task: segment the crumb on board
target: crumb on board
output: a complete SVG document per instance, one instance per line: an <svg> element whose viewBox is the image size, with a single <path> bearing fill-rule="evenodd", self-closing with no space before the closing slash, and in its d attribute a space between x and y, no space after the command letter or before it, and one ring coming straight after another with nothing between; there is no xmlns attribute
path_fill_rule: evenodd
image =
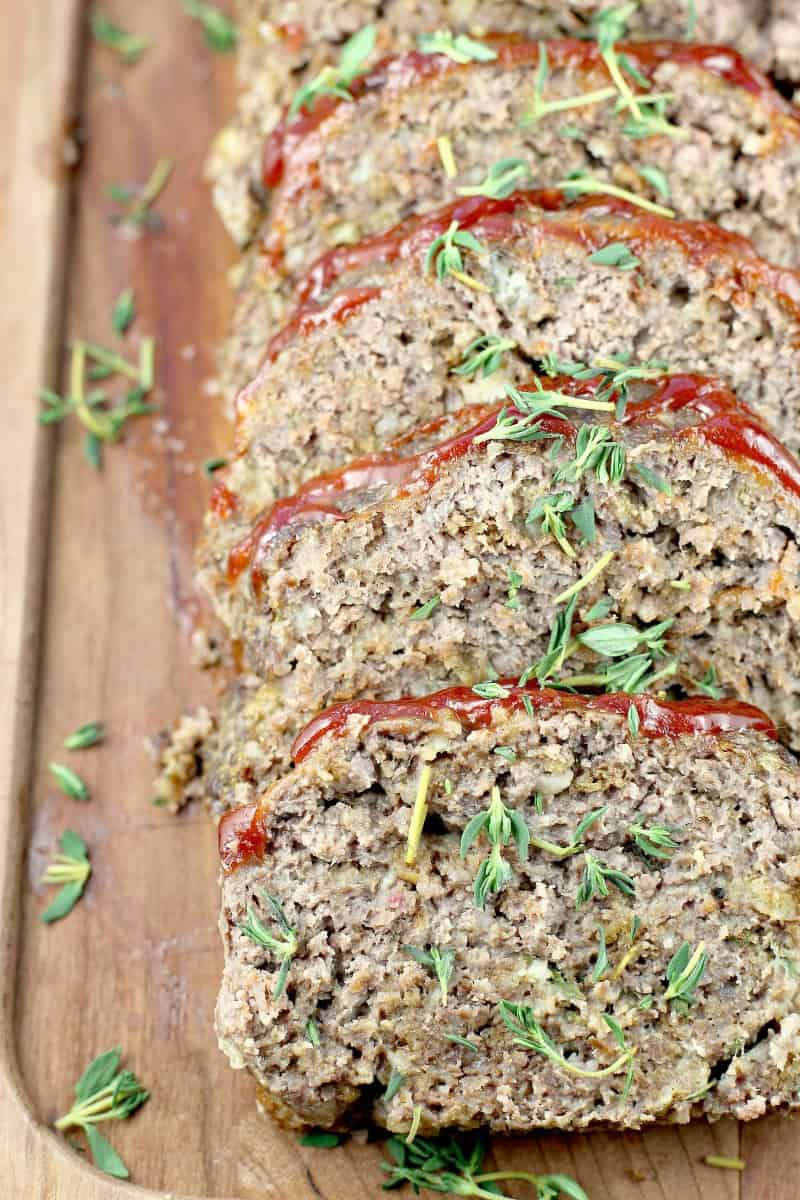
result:
<svg viewBox="0 0 800 1200"><path fill-rule="evenodd" d="M218 666L221 660L221 649L219 641L203 627L198 627L193 630L190 638L189 655L191 664L198 669L208 669Z"/></svg>
<svg viewBox="0 0 800 1200"><path fill-rule="evenodd" d="M216 728L216 721L204 706L193 711L182 714L170 730L164 730L146 740L146 746L159 770L153 786L153 803L158 807L163 807L174 813L178 812L193 799L203 795L202 762L201 752L203 744Z"/></svg>

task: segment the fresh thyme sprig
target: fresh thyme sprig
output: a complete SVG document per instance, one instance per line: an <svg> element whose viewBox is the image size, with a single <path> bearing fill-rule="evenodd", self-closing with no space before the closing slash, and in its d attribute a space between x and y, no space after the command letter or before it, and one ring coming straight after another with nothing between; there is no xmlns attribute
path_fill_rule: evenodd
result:
<svg viewBox="0 0 800 1200"><path fill-rule="evenodd" d="M267 929L252 907L248 906L246 922L240 923L238 927L244 935L257 944L264 947L277 957L281 965L272 996L273 1000L278 999L284 991L291 962L298 949L298 941L296 932L289 924L282 907L277 898L264 891L262 895L272 910L283 937L278 938Z"/></svg>
<svg viewBox="0 0 800 1200"><path fill-rule="evenodd" d="M198 20L202 25L206 42L211 49L219 53L224 53L232 50L236 47L237 35L236 26L219 8L202 0L183 0L183 7L186 14L191 18Z"/></svg>
<svg viewBox="0 0 800 1200"><path fill-rule="evenodd" d="M117 1178L129 1179L128 1170L118 1154L95 1127L103 1121L126 1119L147 1101L149 1093L129 1070L120 1070L121 1048L115 1048L99 1056L90 1064L75 1086L75 1101L70 1110L55 1122L55 1128L60 1131L70 1128L79 1128L84 1131L94 1163L102 1171Z"/></svg>
<svg viewBox="0 0 800 1200"><path fill-rule="evenodd" d="M486 254L487 250L472 233L459 227L458 220L452 222L447 231L435 238L427 249L424 261L424 268L427 274L433 269L438 280L443 280L449 275L477 290L488 290L484 284L465 273L462 250L467 250L480 256Z"/></svg>
<svg viewBox="0 0 800 1200"><path fill-rule="evenodd" d="M123 336L128 330L136 317L136 305L135 298L132 288L127 288L119 295L112 312L112 327L119 336Z"/></svg>
<svg viewBox="0 0 800 1200"><path fill-rule="evenodd" d="M605 866L598 858L587 852L584 859L584 871L576 896L576 907L580 908L595 897L606 898L609 894L609 885L613 885L623 894L631 897L635 895L635 884L629 875L619 870Z"/></svg>
<svg viewBox="0 0 800 1200"><path fill-rule="evenodd" d="M457 194L465 196L482 196L492 199L504 199L520 187L523 182L531 177L531 170L528 164L520 158L506 157L498 161L488 168L484 179L480 184L472 186L463 186L456 189Z"/></svg>
<svg viewBox="0 0 800 1200"><path fill-rule="evenodd" d="M117 225L127 225L155 233L159 232L163 226L162 218L154 209L154 205L166 186L172 173L174 162L168 158L162 158L156 164L149 178L141 188L133 189L114 184L109 186L108 191L112 200L123 206L123 211L112 216L111 223Z"/></svg>
<svg viewBox="0 0 800 1200"><path fill-rule="evenodd" d="M612 413L615 406L610 401L573 395L554 389L544 389L539 378L534 378L534 391L519 389L507 383L505 389L506 395L513 406L512 410L504 407L499 413L493 426L476 436L474 440L478 444L494 440L503 440L524 442L533 440L552 439L558 436L541 429L540 418L545 415L567 420L564 409Z"/></svg>
<svg viewBox="0 0 800 1200"><path fill-rule="evenodd" d="M713 664L709 666L701 679L692 681L694 686L697 690L713 699L719 699L723 696L724 691L718 684L716 670Z"/></svg>
<svg viewBox="0 0 800 1200"><path fill-rule="evenodd" d="M635 1049L627 1046L618 1023L606 1014L601 1014L622 1051L607 1067L592 1069L582 1068L569 1061L534 1016L532 1009L528 1006L499 1001L499 1006L503 1022L513 1035L514 1044L539 1053L561 1069L581 1078L592 1079L603 1078L629 1068L636 1053Z"/></svg>
<svg viewBox="0 0 800 1200"><path fill-rule="evenodd" d="M605 805L597 809L592 810L581 819L575 829L569 843L561 845L540 838L535 835L530 835L530 845L547 853L558 859L563 859L579 853L584 849L584 836L591 826L604 816L607 810Z"/></svg>
<svg viewBox="0 0 800 1200"><path fill-rule="evenodd" d="M675 216L674 210L647 200L636 193L595 178L583 169L577 169L553 186L563 191L570 200L586 194L602 194L614 196L624 200L649 212L670 218Z"/></svg>
<svg viewBox="0 0 800 1200"><path fill-rule="evenodd" d="M552 101L545 100L544 95L545 86L549 77L549 62L546 44L540 41L538 62L534 83L534 93L531 106L522 118L522 125L533 124L552 113L565 111L603 102L612 98L617 94L615 87L611 86L568 98Z"/></svg>
<svg viewBox="0 0 800 1200"><path fill-rule="evenodd" d="M628 398L630 383L637 380L646 381L657 379L668 370L668 363L661 361L647 361L634 365L630 365L630 356L621 354L613 358L602 358L591 364L559 360L554 354L546 354L543 359L543 368L549 376L567 375L580 380L599 379L603 384L594 392L598 400L607 400L616 394L617 404L615 416L618 421L623 419Z"/></svg>
<svg viewBox="0 0 800 1200"><path fill-rule="evenodd" d="M481 1168L488 1150L488 1139L484 1131L453 1135L444 1134L436 1138L416 1137L411 1145L398 1136L391 1137L384 1145L392 1160L381 1164L388 1177L382 1189L389 1190L409 1184L416 1195L423 1189L436 1193L475 1198L479 1200L493 1200L505 1194L497 1186L504 1181L526 1182L534 1188L536 1200L557 1200L561 1195L573 1200L589 1200L582 1187L568 1176L559 1174L539 1175L518 1171L501 1171L481 1174Z"/></svg>
<svg viewBox="0 0 800 1200"><path fill-rule="evenodd" d="M110 20L98 9L93 9L89 19L91 32L96 41L114 51L126 65L133 65L138 62L142 55L152 44L151 39L125 31Z"/></svg>
<svg viewBox="0 0 800 1200"><path fill-rule="evenodd" d="M674 831L668 827L660 824L647 826L640 822L634 822L628 828L628 832L638 848L648 857L660 860L669 860L674 852L679 848L679 844L674 837Z"/></svg>
<svg viewBox="0 0 800 1200"><path fill-rule="evenodd" d="M687 1006L694 1001L696 988L702 980L708 963L708 955L704 941L699 943L692 953L689 942L684 941L671 959L666 970L668 985L664 993L664 1000L672 1002L678 1007Z"/></svg>
<svg viewBox="0 0 800 1200"><path fill-rule="evenodd" d="M347 101L353 100L349 88L353 81L365 72L367 61L373 52L376 39L376 25L370 24L353 34L342 46L338 64L325 66L319 74L300 88L295 95L289 108L289 116L293 117L303 108L307 111L311 111L318 98L328 95Z"/></svg>
<svg viewBox="0 0 800 1200"><path fill-rule="evenodd" d="M439 606L441 603L441 598L438 594L416 608L409 617L409 620L416 621L420 621L428 619Z"/></svg>
<svg viewBox="0 0 800 1200"><path fill-rule="evenodd" d="M508 588L506 606L510 610L515 612L519 610L519 592L524 583L523 576L513 568L509 567L507 572Z"/></svg>
<svg viewBox="0 0 800 1200"><path fill-rule="evenodd" d="M616 50L616 42L623 38L627 30L627 21L638 7L638 0L631 1L616 8L603 9L597 16L595 22L595 34L602 58L619 94L620 102L629 109L636 120L641 120L642 116L638 101L624 76Z"/></svg>
<svg viewBox="0 0 800 1200"><path fill-rule="evenodd" d="M528 859L530 839L529 830L522 816L514 810L508 809L502 802L499 788L495 786L492 790L489 807L475 815L468 823L463 832L460 847L461 858L465 858L472 845L483 831L490 846L489 856L481 862L474 884L474 899L477 906L483 908L489 895L499 893L513 875L512 868L503 856L503 850L513 840L516 844L518 857L521 863Z"/></svg>
<svg viewBox="0 0 800 1200"><path fill-rule="evenodd" d="M430 970L438 982L442 1004L446 1003L447 999L449 982L452 976L455 963L455 950L431 945L429 949L420 948L405 944L401 948L408 954L420 965Z"/></svg>
<svg viewBox="0 0 800 1200"><path fill-rule="evenodd" d="M61 884L60 890L41 915L42 923L52 923L68 915L81 897L92 870L85 841L74 831L66 830L59 840L61 853L54 856L41 879L44 884Z"/></svg>
<svg viewBox="0 0 800 1200"><path fill-rule="evenodd" d="M443 54L458 64L463 65L471 61L489 62L497 59L497 52L491 47L464 34L455 35L449 30L444 29L431 33L421 34L417 40L418 49L425 55Z"/></svg>
<svg viewBox="0 0 800 1200"><path fill-rule="evenodd" d="M568 492L558 492L539 497L532 506L525 521L527 527L538 523L540 532L553 537L563 552L570 558L575 558L575 551L568 539L562 514L570 512L574 506L574 496Z"/></svg>
<svg viewBox="0 0 800 1200"><path fill-rule="evenodd" d="M624 443L616 441L610 428L603 424L592 425L582 424L576 435L573 456L561 465L554 474L554 482L559 483L575 484L587 473L594 472L601 484L615 484L620 482L624 476L626 465L626 455Z"/></svg>
<svg viewBox="0 0 800 1200"><path fill-rule="evenodd" d="M517 343L511 339L488 333L482 333L465 348L460 363L451 370L453 374L470 377L480 374L485 378L491 376L502 365L504 354L517 348Z"/></svg>

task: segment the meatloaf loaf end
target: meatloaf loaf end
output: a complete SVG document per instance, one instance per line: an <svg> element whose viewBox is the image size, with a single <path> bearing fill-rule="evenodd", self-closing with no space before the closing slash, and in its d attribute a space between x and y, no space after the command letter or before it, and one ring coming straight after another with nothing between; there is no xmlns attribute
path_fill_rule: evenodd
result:
<svg viewBox="0 0 800 1200"><path fill-rule="evenodd" d="M592 20L604 5L597 0L563 6L514 0L451 3L446 0L394 0L336 5L310 0L294 3L259 0L239 4L239 75L243 90L234 120L218 136L207 167L217 207L231 235L242 245L254 236L262 218L266 199L259 171L261 145L299 89L337 60L342 41L370 23L376 29L376 54L413 49L420 34L443 28L482 39L490 30L512 32L536 39L583 37L593 32ZM695 3L652 0L631 12L628 21L631 38L657 38L734 45L763 71L774 70L781 79L800 80L800 28L793 0L699 0Z"/></svg>
<svg viewBox="0 0 800 1200"><path fill-rule="evenodd" d="M418 694L457 682L491 688L497 674L635 691L681 683L690 692L703 680L768 709L789 745L800 748L800 555L800 466L719 383L692 376L670 376L658 381L631 383L623 421L604 425L617 394L593 380L552 380L532 391L512 391L507 406L484 409L474 425L421 451L370 456L316 480L266 511L233 547L225 536L209 554L204 579L219 612L256 675L271 682L276 727L265 751L275 772L288 763L287 732L324 705L348 697Z"/></svg>
<svg viewBox="0 0 800 1200"><path fill-rule="evenodd" d="M797 1104L800 1080L798 982L800 775L794 760L771 740L769 723L756 709L706 700L668 704L644 697L567 695L528 686L497 702L456 691L411 702L343 706L315 724L298 750L299 766L252 805L227 814L220 826L225 964L216 1020L220 1045L234 1067L248 1067L285 1120L338 1129L367 1118L398 1132L487 1125L496 1130L631 1128L701 1116L749 1118Z"/></svg>
<svg viewBox="0 0 800 1200"><path fill-rule="evenodd" d="M238 397L232 491L255 491L255 483L240 484L241 474L257 478L262 504L298 487L303 477L338 466L349 457L379 449L386 440L434 416L496 393L499 374L488 380L462 369L470 347L481 334L512 343L503 359L506 380L527 378L532 363L550 355L587 362L606 356L661 361L671 369L717 373L795 450L800 444L800 274L771 266L757 256L746 240L706 223L668 220L606 196L570 202L551 192L535 192L496 201L469 197L356 247L343 247L322 259L300 285L304 303L267 349L256 313L238 335L240 360L251 366L266 357L260 373Z"/></svg>

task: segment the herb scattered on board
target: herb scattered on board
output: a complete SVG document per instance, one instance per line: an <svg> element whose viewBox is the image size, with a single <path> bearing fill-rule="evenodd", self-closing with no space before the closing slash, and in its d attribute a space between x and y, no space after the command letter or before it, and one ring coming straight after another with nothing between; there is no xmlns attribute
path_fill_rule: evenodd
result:
<svg viewBox="0 0 800 1200"><path fill-rule="evenodd" d="M102 466L102 444L117 442L127 421L134 417L155 412L158 406L144 400L154 386L155 343L153 337L144 337L140 344L138 365L132 364L125 358L98 345L81 341L75 342L71 348L68 395L62 396L47 389L40 391L40 397L44 406L38 416L40 423L48 425L58 423L73 413L85 427L84 453L90 463L97 468ZM131 380L135 386L128 388L124 400L111 404L104 389L87 389L87 380L105 379L113 375Z"/></svg>
<svg viewBox="0 0 800 1200"><path fill-rule="evenodd" d="M404 944L401 948L420 965L430 970L438 982L442 1004L446 1004L449 984L455 964L455 950L432 945L427 949Z"/></svg>
<svg viewBox="0 0 800 1200"><path fill-rule="evenodd" d="M499 1006L503 1022L513 1035L514 1044L532 1050L548 1059L561 1069L582 1078L602 1078L632 1067L635 1049L628 1047L618 1023L606 1013L601 1015L622 1052L607 1067L590 1069L579 1067L568 1059L534 1016L531 1007L500 1000Z"/></svg>
<svg viewBox="0 0 800 1200"><path fill-rule="evenodd" d="M485 177L481 183L473 186L463 186L456 189L457 194L465 196L481 196L493 199L504 199L520 187L522 183L531 177L530 167L521 158L507 157L498 161L488 168Z"/></svg>
<svg viewBox="0 0 800 1200"><path fill-rule="evenodd" d="M122 211L112 215L111 224L124 225L155 233L159 232L163 227L163 220L153 207L169 181L174 165L171 159L163 158L158 161L146 183L138 189L116 184L109 185L108 194L113 201L122 207Z"/></svg>
<svg viewBox="0 0 800 1200"><path fill-rule="evenodd" d="M136 308L135 297L132 289L128 288L121 293L114 306L112 313L112 327L118 335L123 336L130 327L136 317Z"/></svg>
<svg viewBox="0 0 800 1200"><path fill-rule="evenodd" d="M45 923L52 923L67 916L81 897L91 873L91 867L86 844L79 834L67 829L58 841L62 852L54 856L42 877L42 882L46 884L61 884L60 890L41 915L41 920Z"/></svg>
<svg viewBox="0 0 800 1200"><path fill-rule="evenodd" d="M298 942L296 932L289 924L282 907L277 898L262 890L262 896L271 909L283 936L279 938L269 931L252 908L248 906L247 921L239 924L239 930L256 944L264 947L277 957L281 965L272 996L273 1001L278 999L284 991L291 962L298 948Z"/></svg>
<svg viewBox="0 0 800 1200"><path fill-rule="evenodd" d="M438 280L442 280L450 275L475 290L488 291L487 286L465 273L462 250L470 251L480 256L486 253L486 249L471 232L459 228L458 220L452 222L446 232L438 236L432 241L425 254L424 267L427 274L433 269Z"/></svg>
<svg viewBox="0 0 800 1200"><path fill-rule="evenodd" d="M420 35L417 40L418 49L425 55L441 54L462 65L472 61L486 62L496 60L497 52L489 46L464 34L455 35L447 29Z"/></svg>
<svg viewBox="0 0 800 1200"><path fill-rule="evenodd" d="M152 44L149 38L125 31L110 20L98 9L94 9L91 13L89 18L91 33L96 41L114 51L126 65L132 65L139 61L142 55Z"/></svg>
<svg viewBox="0 0 800 1200"><path fill-rule="evenodd" d="M746 1163L743 1159L734 1157L711 1155L706 1155L702 1161L707 1165L715 1168L739 1171L743 1171L746 1167Z"/></svg>
<svg viewBox="0 0 800 1200"><path fill-rule="evenodd" d="M64 745L67 750L75 751L90 748L104 741L105 737L105 725L101 722L89 722L81 726L64 740Z"/></svg>
<svg viewBox="0 0 800 1200"><path fill-rule="evenodd" d="M198 20L202 25L206 42L211 49L220 53L228 52L235 48L237 39L237 30L232 21L217 7L201 0L183 0L184 12L191 18Z"/></svg>
<svg viewBox="0 0 800 1200"><path fill-rule="evenodd" d="M536 1200L557 1200L562 1196L575 1200L590 1200L583 1188L567 1175L539 1175L518 1171L498 1171L482 1174L481 1169L489 1147L488 1138L484 1131L462 1134L445 1134L435 1138L417 1137L411 1145L398 1136L390 1137L384 1145L392 1161L383 1161L382 1166L388 1177L383 1190L389 1190L409 1184L415 1194L424 1189L435 1193L489 1200L504 1195L498 1185L505 1180L526 1182L534 1189Z"/></svg>
<svg viewBox="0 0 800 1200"><path fill-rule="evenodd" d="M147 1101L149 1093L129 1070L120 1070L121 1048L115 1048L99 1056L90 1064L75 1086L75 1102L67 1113L55 1122L55 1128L60 1131L71 1128L79 1128L84 1131L94 1163L102 1171L117 1178L129 1179L129 1172L122 1160L96 1127L102 1121L126 1119Z"/></svg>
<svg viewBox="0 0 800 1200"><path fill-rule="evenodd" d="M86 802L90 798L88 786L79 775L67 766L56 762L50 762L47 766L62 792L70 798Z"/></svg>
<svg viewBox="0 0 800 1200"><path fill-rule="evenodd" d="M452 373L470 378L480 374L485 378L491 376L502 364L504 354L517 348L517 342L494 334L482 333L465 348L460 363L452 369Z"/></svg>
<svg viewBox="0 0 800 1200"><path fill-rule="evenodd" d="M495 785L492 789L489 807L476 814L468 823L463 832L460 847L462 860L480 835L484 833L490 847L489 856L481 862L474 883L474 899L476 906L483 908L489 895L500 892L513 875L512 868L503 856L503 850L513 840L516 844L519 861L527 861L530 841L529 830L522 816L514 810L508 809L502 802L499 789Z"/></svg>
<svg viewBox="0 0 800 1200"><path fill-rule="evenodd" d="M673 1002L677 1007L686 1007L693 1002L697 986L702 980L706 970L708 959L705 943L701 941L693 952L688 942L684 941L668 963L666 974L668 985L664 994L664 1000Z"/></svg>
<svg viewBox="0 0 800 1200"><path fill-rule="evenodd" d="M345 1139L346 1135L325 1130L311 1130L299 1138L299 1144L304 1146L329 1149L339 1146Z"/></svg>
<svg viewBox="0 0 800 1200"><path fill-rule="evenodd" d="M349 88L351 83L366 70L366 64L374 49L376 37L376 27L371 23L353 34L342 46L338 64L325 66L318 75L300 88L294 96L289 109L289 116L294 118L301 109L311 112L318 98L324 96L333 96L346 101L353 100Z"/></svg>
<svg viewBox="0 0 800 1200"><path fill-rule="evenodd" d="M223 457L213 457L206 460L203 464L203 472L207 477L211 477L219 470L226 466L228 460Z"/></svg>

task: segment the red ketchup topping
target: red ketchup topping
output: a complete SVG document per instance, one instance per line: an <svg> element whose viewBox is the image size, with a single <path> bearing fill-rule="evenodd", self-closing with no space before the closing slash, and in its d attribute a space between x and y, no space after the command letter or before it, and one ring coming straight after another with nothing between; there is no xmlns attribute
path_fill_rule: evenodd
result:
<svg viewBox="0 0 800 1200"><path fill-rule="evenodd" d="M218 831L218 846L219 856L224 869L229 871L245 862L263 858L268 844L263 812L257 804L251 804L228 811L221 819Z"/></svg>
<svg viewBox="0 0 800 1200"><path fill-rule="evenodd" d="M463 198L428 213L411 217L382 234L370 237L355 245L335 247L318 258L295 287L300 303L286 325L268 343L265 368L299 335L345 320L365 303L381 294L381 288L346 288L321 304L318 297L350 271L422 255L433 239L446 231L455 219L485 244L494 244L520 237L528 239L534 247L552 237L578 243L588 254L621 237L634 251L642 252L664 243L677 245L693 263L702 264L717 256L727 262L729 282L739 291L773 291L796 319L800 319L800 274L789 268L776 267L761 258L746 237L723 229L712 222L673 219L647 213L624 199L604 195L586 197L573 201L554 189L534 189L514 193L503 201L480 197ZM563 214L537 222L529 219L532 210ZM259 376L244 392L262 384Z"/></svg>
<svg viewBox="0 0 800 1200"><path fill-rule="evenodd" d="M687 735L719 736L744 731L757 731L777 741L777 730L769 717L756 707L737 701L721 701L696 697L678 701L661 701L651 696L614 693L603 695L582 695L539 687L534 681L520 688L512 678L498 681L510 693L503 699L483 699L466 687L451 688L419 698L408 697L393 701L354 700L332 706L320 713L302 730L293 743L291 755L295 763L301 762L324 735L343 735L350 715L366 716L369 725L390 720L427 720L443 709L453 713L466 731L491 725L494 708L515 711L523 707L523 697L528 696L534 708L561 711L601 711L625 717L633 704L639 716L641 735L653 738L675 738Z"/></svg>
<svg viewBox="0 0 800 1200"><path fill-rule="evenodd" d="M517 414L513 405L497 405L489 409L481 408L481 420L421 453L403 456L394 449L355 460L342 469L309 479L294 495L281 499L261 516L229 553L227 579L232 586L244 570L250 569L254 592L258 595L264 582L256 561L261 550L284 528L322 520L347 520L351 513L338 508L338 499L367 488L391 485L399 496L432 488L444 465L486 444L475 440L494 425L501 409ZM784 487L800 497L800 463L727 388L715 380L703 376L675 374L663 377L644 399L628 402L622 424L633 426L659 423L659 414L690 408L698 420L667 436L698 436L774 475ZM542 387L592 396L600 381L556 378L541 380ZM574 440L576 426L570 421L545 415L538 420L542 431ZM547 441L527 443L529 447L547 446Z"/></svg>
<svg viewBox="0 0 800 1200"><path fill-rule="evenodd" d="M797 118L799 110L774 89L765 75L753 67L736 51L728 47L688 44L663 40L638 43L619 43L617 48L649 79L661 63L669 61L703 69L759 98L770 113ZM538 66L540 44L505 35L492 35L485 39L497 52L497 58L489 63L456 64L445 55L428 55L415 51L385 58L350 84L349 90L353 100L382 88L397 90L420 83L427 79L469 69L494 68L509 69ZM295 172L288 170L292 156L305 138L316 129L341 105L348 102L328 95L317 100L310 112L303 110L291 118L287 112L265 142L262 164L262 178L266 187L274 189L285 175L292 180L292 191L297 190ZM602 72L610 79L596 42L564 38L545 42L551 70L566 67Z"/></svg>
<svg viewBox="0 0 800 1200"><path fill-rule="evenodd" d="M221 520L226 520L238 510L238 498L223 482L217 482L213 488L209 504L212 513Z"/></svg>

